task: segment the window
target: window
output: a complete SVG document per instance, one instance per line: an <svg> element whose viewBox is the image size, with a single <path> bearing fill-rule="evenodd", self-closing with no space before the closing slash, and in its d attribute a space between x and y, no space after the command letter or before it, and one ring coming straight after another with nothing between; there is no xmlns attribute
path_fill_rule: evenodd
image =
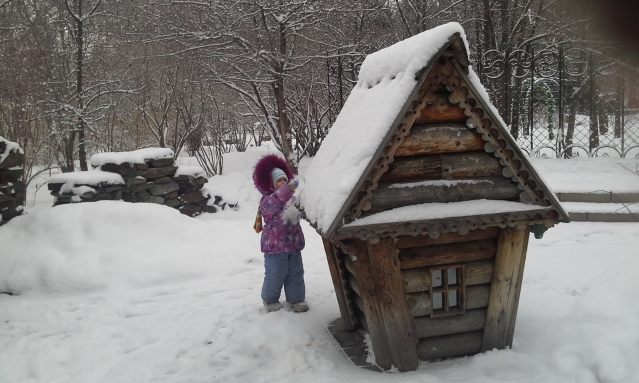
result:
<svg viewBox="0 0 639 383"><path fill-rule="evenodd" d="M430 277L431 317L437 317L461 314L465 314L465 287L464 280L465 270L464 265L444 265L430 268Z"/></svg>

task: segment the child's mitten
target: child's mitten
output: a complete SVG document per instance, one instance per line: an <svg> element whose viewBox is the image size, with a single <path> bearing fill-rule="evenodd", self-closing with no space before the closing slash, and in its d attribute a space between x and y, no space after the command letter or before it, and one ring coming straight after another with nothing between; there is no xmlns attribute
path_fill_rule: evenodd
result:
<svg viewBox="0 0 639 383"><path fill-rule="evenodd" d="M292 191L295 191L299 183L300 182L296 179L293 179L288 183L289 187Z"/></svg>

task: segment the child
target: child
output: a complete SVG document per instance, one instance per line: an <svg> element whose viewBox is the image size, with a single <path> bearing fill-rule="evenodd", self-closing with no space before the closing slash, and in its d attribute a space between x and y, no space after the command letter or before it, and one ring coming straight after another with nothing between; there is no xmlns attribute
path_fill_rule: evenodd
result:
<svg viewBox="0 0 639 383"><path fill-rule="evenodd" d="M293 193L298 183L285 160L276 155L267 155L257 162L253 176L255 186L262 194L255 229L260 233L261 225L261 216L264 220L264 225L261 237L261 250L264 254L265 264L265 276L261 294L263 302L269 312L280 310L282 306L279 300L283 286L287 301L291 303L294 312L304 312L308 310L308 306L305 302L305 292L304 273L301 255L301 251L305 245L303 233L299 224L300 214L294 204Z"/></svg>

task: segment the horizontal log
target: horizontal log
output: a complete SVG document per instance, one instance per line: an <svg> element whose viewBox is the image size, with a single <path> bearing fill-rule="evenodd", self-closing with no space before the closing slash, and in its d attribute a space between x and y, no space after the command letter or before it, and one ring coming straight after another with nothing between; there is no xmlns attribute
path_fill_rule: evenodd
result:
<svg viewBox="0 0 639 383"><path fill-rule="evenodd" d="M459 242L465 242L482 239L490 239L498 237L500 229L497 227L489 227L483 230L473 230L465 235L462 235L458 233L441 233L438 238L432 238L428 235L412 236L402 236L397 238L396 245L397 249L404 249L409 248L443 244Z"/></svg>
<svg viewBox="0 0 639 383"><path fill-rule="evenodd" d="M473 285L491 283L493 275L494 262L491 259L486 261L482 261L470 262L466 264L465 271L465 281L466 285Z"/></svg>
<svg viewBox="0 0 639 383"><path fill-rule="evenodd" d="M491 259L495 257L497 244L495 239L482 240L423 247L400 250L399 255L399 260L401 269L409 269L437 265L477 261Z"/></svg>
<svg viewBox="0 0 639 383"><path fill-rule="evenodd" d="M428 316L415 317L413 322L415 330L415 337L421 338L461 333L470 331L483 330L485 324L486 314L486 309L477 309L473 310L467 310L465 314L459 315L435 318L431 318Z"/></svg>
<svg viewBox="0 0 639 383"><path fill-rule="evenodd" d="M449 179L480 177L496 177L501 176L502 168L497 158L483 151L475 152L447 153L428 155L408 156L396 157L393 162L389 164L388 170L382 175L379 182L384 183L406 182L420 180Z"/></svg>
<svg viewBox="0 0 639 383"><path fill-rule="evenodd" d="M498 200L519 200L520 191L516 184L507 179L491 177L469 180L460 180L456 182L444 181L433 181L427 184L416 184L410 187L397 187L405 184L387 184L379 185L377 189L373 191L370 201L372 206L369 212L371 214L400 207L426 203L441 202L457 202L481 199Z"/></svg>
<svg viewBox="0 0 639 383"><path fill-rule="evenodd" d="M457 105L451 103L448 99L448 92L441 93L435 93L433 99L432 103L430 102L419 112L415 123L455 122L459 121L461 122L466 121L467 118L462 108Z"/></svg>
<svg viewBox="0 0 639 383"><path fill-rule="evenodd" d="M488 306L490 293L490 284L480 284L482 285L466 286L466 310L470 310L482 308L486 308Z"/></svg>
<svg viewBox="0 0 639 383"><path fill-rule="evenodd" d="M442 179L454 179L472 177L494 177L501 176L502 172L502 167L500 164L499 159L490 154L482 150L477 152L455 153L446 153L440 155L442 163Z"/></svg>
<svg viewBox="0 0 639 383"><path fill-rule="evenodd" d="M432 301L428 292L424 291L420 292L408 294L408 304L411 316L415 317L419 316L430 315L432 308Z"/></svg>
<svg viewBox="0 0 639 383"><path fill-rule="evenodd" d="M402 276L404 285L404 289L406 293L413 293L425 291L428 291L430 287L430 272L428 267L423 268L407 269L402 272ZM478 261L474 262L468 262L465 266L465 282L467 286L479 284L490 283L492 279L493 265L493 261Z"/></svg>
<svg viewBox="0 0 639 383"><path fill-rule="evenodd" d="M396 157L393 162L389 164L388 170L382 175L379 181L381 183L405 182L417 180L442 179L442 161L440 155L423 155L419 156Z"/></svg>
<svg viewBox="0 0 639 383"><path fill-rule="evenodd" d="M481 284L483 285L467 286L466 289L466 310L469 310L487 307L490 293L490 284ZM409 298L408 302L410 309L410 314L415 317L430 315L432 307L431 304L431 299L428 292L423 292L408 294Z"/></svg>
<svg viewBox="0 0 639 383"><path fill-rule="evenodd" d="M431 124L413 125L409 135L405 137L399 145L394 155L395 157L421 155L454 152L465 152L480 151L484 150L485 142L479 133L466 127L464 123L447 123L445 124Z"/></svg>
<svg viewBox="0 0 639 383"><path fill-rule="evenodd" d="M426 361L444 358L468 355L480 353L483 334L482 330L470 332L443 336L430 338L424 338L419 340L417 346L418 357L422 360Z"/></svg>

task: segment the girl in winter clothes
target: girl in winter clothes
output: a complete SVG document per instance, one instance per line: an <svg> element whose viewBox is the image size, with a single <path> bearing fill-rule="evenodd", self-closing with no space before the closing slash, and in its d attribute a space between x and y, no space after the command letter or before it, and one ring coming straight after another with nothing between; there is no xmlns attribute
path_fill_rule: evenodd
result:
<svg viewBox="0 0 639 383"><path fill-rule="evenodd" d="M287 301L291 303L294 312L304 312L308 310L308 306L305 302L305 292L304 273L301 255L301 251L305 245L304 237L299 223L300 215L294 204L293 194L298 184L290 168L285 160L276 155L267 155L257 163L253 176L255 186L262 194L255 228L257 232L261 232L261 250L264 254L265 276L261 294L263 302L269 312L279 310L282 306L279 300L283 286ZM264 221L263 230L261 226L261 217Z"/></svg>

